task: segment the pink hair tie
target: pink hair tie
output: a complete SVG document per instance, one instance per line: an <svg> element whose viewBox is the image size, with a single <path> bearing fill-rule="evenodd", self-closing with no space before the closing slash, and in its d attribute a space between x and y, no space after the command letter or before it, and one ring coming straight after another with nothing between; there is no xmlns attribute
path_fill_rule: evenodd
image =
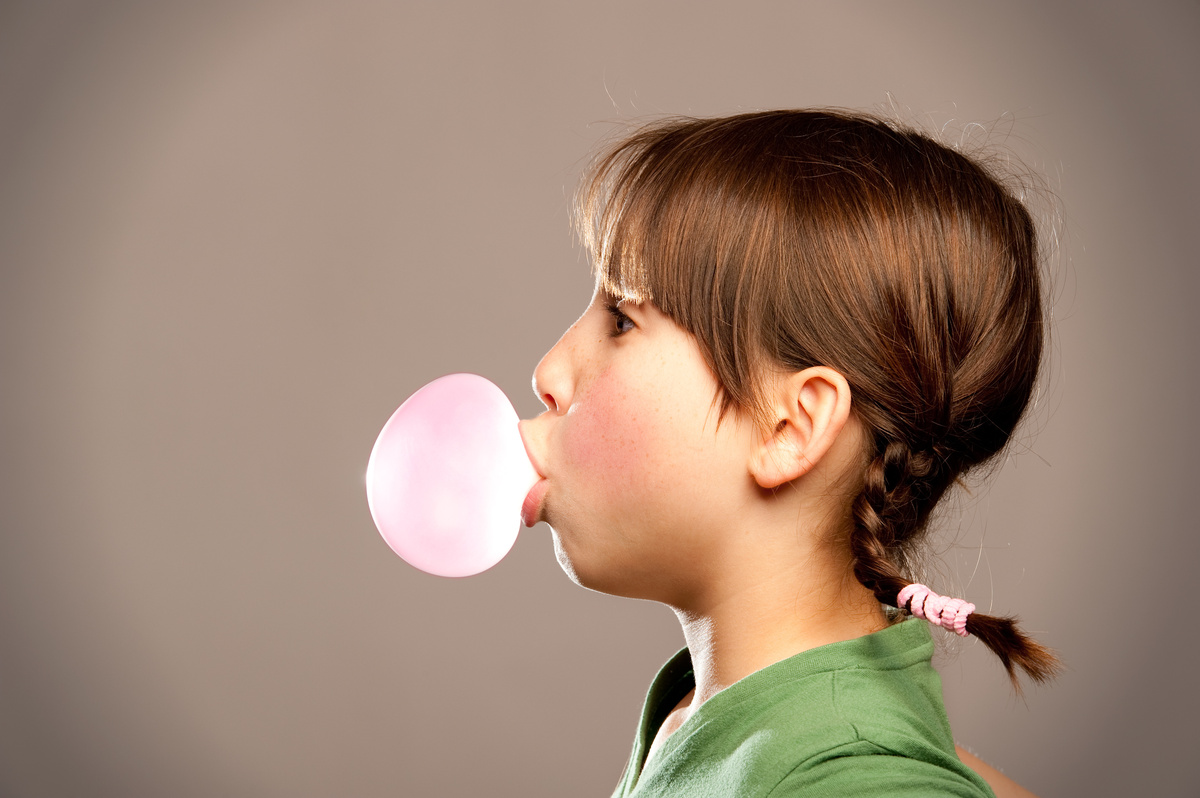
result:
<svg viewBox="0 0 1200 798"><path fill-rule="evenodd" d="M969 634L966 628L967 618L976 608L974 604L955 598L943 596L935 593L926 586L913 582L901 590L897 597L897 607L904 609L907 604L910 612L915 616L965 637Z"/></svg>

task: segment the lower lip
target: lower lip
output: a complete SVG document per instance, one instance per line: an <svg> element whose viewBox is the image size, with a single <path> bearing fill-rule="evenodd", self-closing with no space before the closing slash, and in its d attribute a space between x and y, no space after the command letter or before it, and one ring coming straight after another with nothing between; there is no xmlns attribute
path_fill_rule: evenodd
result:
<svg viewBox="0 0 1200 798"><path fill-rule="evenodd" d="M548 483L543 477L530 490L524 500L521 512L523 524L527 527L533 527L538 521L542 502L548 487Z"/></svg>

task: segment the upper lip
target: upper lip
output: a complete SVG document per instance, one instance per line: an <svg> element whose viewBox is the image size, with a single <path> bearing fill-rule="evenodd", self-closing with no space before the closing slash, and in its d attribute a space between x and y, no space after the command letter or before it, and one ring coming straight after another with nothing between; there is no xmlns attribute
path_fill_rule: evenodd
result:
<svg viewBox="0 0 1200 798"><path fill-rule="evenodd" d="M518 429L527 455L534 469L540 478L545 478L545 472L537 456L530 445L526 432L527 424L531 423L527 420L521 420L518 425Z"/></svg>

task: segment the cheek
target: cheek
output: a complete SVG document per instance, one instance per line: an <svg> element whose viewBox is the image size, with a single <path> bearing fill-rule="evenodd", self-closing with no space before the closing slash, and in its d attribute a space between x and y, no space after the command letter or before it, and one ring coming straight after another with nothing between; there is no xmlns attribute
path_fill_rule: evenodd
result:
<svg viewBox="0 0 1200 798"><path fill-rule="evenodd" d="M661 465L658 438L663 431L656 421L656 408L610 370L605 370L591 385L587 396L574 407L563 438L565 464L587 490L604 499L626 497L644 488Z"/></svg>

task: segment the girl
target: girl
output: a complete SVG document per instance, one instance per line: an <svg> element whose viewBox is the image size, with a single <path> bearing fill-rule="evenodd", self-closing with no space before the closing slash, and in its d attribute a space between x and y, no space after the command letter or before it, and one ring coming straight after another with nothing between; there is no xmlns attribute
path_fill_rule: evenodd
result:
<svg viewBox="0 0 1200 798"><path fill-rule="evenodd" d="M914 583L914 555L935 505L952 484L1002 451L1029 402L1043 349L1044 324L1034 223L1023 206L978 164L920 134L866 116L827 111L779 111L708 120L676 119L643 128L602 156L582 186L577 222L598 278L590 306L536 367L533 387L548 410L521 428L541 480L525 500L525 523L550 523L558 560L574 581L593 590L665 603L680 619L687 645L653 680L619 796L990 795L985 782L957 758L931 659L930 624L980 639L997 654L1016 684L1018 669L1041 682L1056 669L1052 655L1022 634L1010 618L994 617Z"/></svg>

